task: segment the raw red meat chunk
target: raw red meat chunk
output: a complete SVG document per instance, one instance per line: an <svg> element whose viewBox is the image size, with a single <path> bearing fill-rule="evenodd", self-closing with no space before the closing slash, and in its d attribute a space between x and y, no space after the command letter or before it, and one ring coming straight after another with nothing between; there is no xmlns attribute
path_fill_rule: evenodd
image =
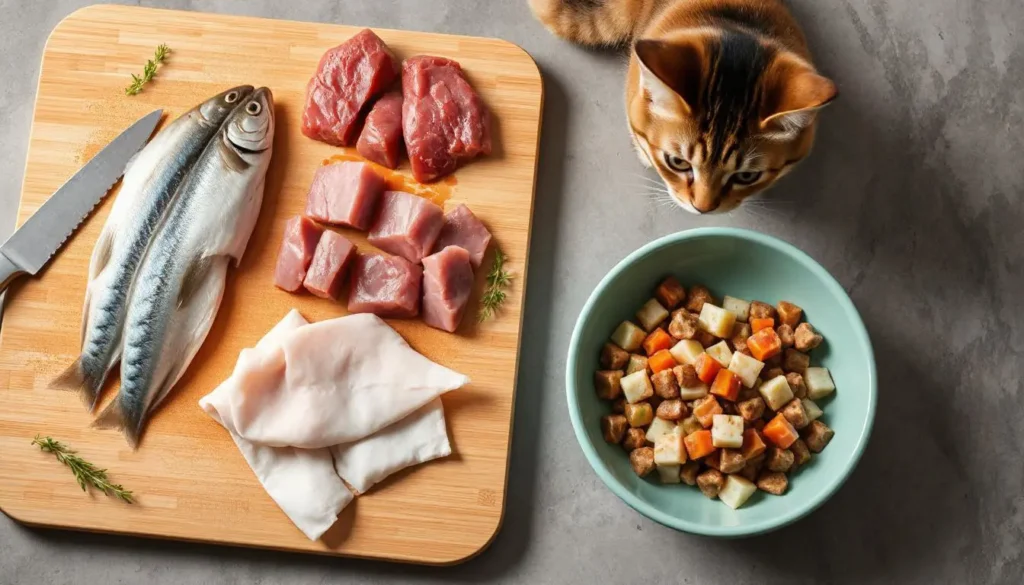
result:
<svg viewBox="0 0 1024 585"><path fill-rule="evenodd" d="M474 276L469 252L458 246L449 246L423 259L424 268L422 310L423 320L427 325L453 333L458 327L462 319L473 288Z"/></svg>
<svg viewBox="0 0 1024 585"><path fill-rule="evenodd" d="M492 237L490 232L465 204L461 204L453 210L445 215L444 224L440 233L434 245L434 250L439 251L448 246L458 246L463 248L469 253L470 259L474 267L480 266Z"/></svg>
<svg viewBox="0 0 1024 585"><path fill-rule="evenodd" d="M375 172L369 164L360 162L343 162L323 166L317 169L307 197L306 215L326 223L345 225L366 231L372 225L379 199L385 185L384 179Z"/></svg>
<svg viewBox="0 0 1024 585"><path fill-rule="evenodd" d="M400 257L369 254L356 254L351 271L351 287L348 300L348 310L352 313L372 313L382 317L410 318L419 315L422 272L420 267Z"/></svg>
<svg viewBox="0 0 1024 585"><path fill-rule="evenodd" d="M414 263L419 263L423 258L431 253L444 222L443 211L439 206L423 198L409 193L397 191L388 191L383 194L378 217L368 236L369 243L387 252L399 255Z"/></svg>
<svg viewBox="0 0 1024 585"><path fill-rule="evenodd" d="M402 105L403 99L400 92L395 91L385 95L376 102L367 117L364 126L357 143L357 150L360 155L369 160L386 167L394 169L399 165L402 145Z"/></svg>
<svg viewBox="0 0 1024 585"><path fill-rule="evenodd" d="M288 220L285 227L283 240L280 249L275 270L275 285L288 292L296 292L301 288L312 259L323 229L307 217L297 216Z"/></svg>
<svg viewBox="0 0 1024 585"><path fill-rule="evenodd" d="M441 57L420 56L406 59L403 64L402 81L404 98L403 111L403 133L414 176L417 181L428 182L452 173L462 161L491 152L491 129L490 114L485 104L466 80L458 63Z"/></svg>
<svg viewBox="0 0 1024 585"><path fill-rule="evenodd" d="M336 299L340 293L345 276L351 260L355 253L355 246L343 236L335 232L329 230L324 232L320 239L304 280L304 286L311 293L321 298Z"/></svg>
<svg viewBox="0 0 1024 585"><path fill-rule="evenodd" d="M303 116L302 133L309 137L337 146L350 146L356 141L360 115L372 100L385 91L397 78L399 72L396 59L384 42L369 29L365 29L344 43L326 52L320 60L316 73L307 85L306 104Z"/></svg>

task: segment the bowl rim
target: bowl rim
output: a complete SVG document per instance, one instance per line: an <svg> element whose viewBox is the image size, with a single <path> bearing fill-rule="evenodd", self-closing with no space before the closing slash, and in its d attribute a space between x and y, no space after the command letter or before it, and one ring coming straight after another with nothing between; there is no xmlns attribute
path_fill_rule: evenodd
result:
<svg viewBox="0 0 1024 585"><path fill-rule="evenodd" d="M867 445L874 422L877 398L877 376L874 350L865 326L854 304L844 289L829 272L809 255L782 239L748 229L724 227L703 227L681 231L658 238L637 249L620 261L605 275L594 289L579 314L571 336L566 365L566 384L567 404L575 435L591 467L610 490L635 510L660 524L688 533L721 537L753 536L782 528L810 514L831 497L847 479L859 462ZM851 322L855 336L868 350L868 409L853 452L842 472L832 477L823 490L800 506L775 518L736 526L710 526L671 516L642 500L617 482L589 440L580 415L580 406L574 389L582 326L593 310L598 298L611 281L643 257L663 248L680 242L710 236L718 237L725 236L765 245L791 257L816 274L839 301L840 306Z"/></svg>

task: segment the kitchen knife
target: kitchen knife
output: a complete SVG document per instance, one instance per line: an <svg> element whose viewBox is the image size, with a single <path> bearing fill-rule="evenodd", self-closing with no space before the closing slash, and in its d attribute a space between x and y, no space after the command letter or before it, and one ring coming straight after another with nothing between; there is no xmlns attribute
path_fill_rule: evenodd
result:
<svg viewBox="0 0 1024 585"><path fill-rule="evenodd" d="M124 173L127 163L147 142L161 117L163 110L155 110L137 121L107 145L53 194L0 248L0 293L16 278L22 275L34 275L40 271Z"/></svg>

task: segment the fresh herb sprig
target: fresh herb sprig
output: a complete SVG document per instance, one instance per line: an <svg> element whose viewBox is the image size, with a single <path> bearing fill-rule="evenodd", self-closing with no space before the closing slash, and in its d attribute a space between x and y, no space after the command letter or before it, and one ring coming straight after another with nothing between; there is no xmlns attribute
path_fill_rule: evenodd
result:
<svg viewBox="0 0 1024 585"><path fill-rule="evenodd" d="M478 317L479 321L483 322L493 317L507 298L505 289L511 284L512 276L505 266L507 258L501 250L497 248L492 266L486 278L486 287L481 299L481 307Z"/></svg>
<svg viewBox="0 0 1024 585"><path fill-rule="evenodd" d="M88 491L88 487L91 486L103 492L108 496L115 497L127 503L134 503L134 498L132 492L127 490L120 485L111 483L105 469L100 469L78 456L76 452L64 444L50 437L43 437L37 435L31 444L39 446L42 451L54 454L58 461L67 466L72 472L83 491Z"/></svg>
<svg viewBox="0 0 1024 585"><path fill-rule="evenodd" d="M132 82L129 86L125 88L125 94L131 96L136 95L142 91L143 86L154 78L156 74L158 66L164 62L170 52L169 47L165 44L159 44L155 51L154 58L148 61L144 67L143 75L139 76L132 73Z"/></svg>

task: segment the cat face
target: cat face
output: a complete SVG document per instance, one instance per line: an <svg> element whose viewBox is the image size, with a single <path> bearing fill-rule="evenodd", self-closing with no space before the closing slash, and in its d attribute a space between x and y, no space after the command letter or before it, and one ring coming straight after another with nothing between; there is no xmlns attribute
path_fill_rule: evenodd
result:
<svg viewBox="0 0 1024 585"><path fill-rule="evenodd" d="M665 40L640 40L634 45L627 91L627 107L633 141L643 163L656 169L678 205L694 213L726 212L735 208L746 198L768 188L809 154L813 142L816 111L836 97L835 84L816 73L809 63L781 47L743 33L726 30L711 29L695 32L691 30Z"/></svg>

